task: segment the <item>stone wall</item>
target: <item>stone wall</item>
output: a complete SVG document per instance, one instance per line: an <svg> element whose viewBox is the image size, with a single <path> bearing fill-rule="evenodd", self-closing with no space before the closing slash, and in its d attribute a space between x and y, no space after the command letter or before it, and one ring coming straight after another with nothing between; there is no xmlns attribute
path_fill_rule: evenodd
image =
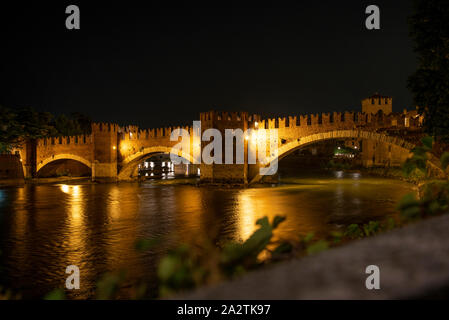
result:
<svg viewBox="0 0 449 320"><path fill-rule="evenodd" d="M14 155L7 154L3 155L0 155L0 184L20 183L24 183L24 174L22 165L21 160L19 155Z"/></svg>

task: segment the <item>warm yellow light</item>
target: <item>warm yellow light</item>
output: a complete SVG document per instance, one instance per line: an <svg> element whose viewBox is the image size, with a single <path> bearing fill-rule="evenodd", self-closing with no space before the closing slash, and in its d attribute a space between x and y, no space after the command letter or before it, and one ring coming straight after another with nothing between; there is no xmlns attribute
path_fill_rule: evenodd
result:
<svg viewBox="0 0 449 320"><path fill-rule="evenodd" d="M254 131L252 134L252 140L253 142L257 140L257 135Z"/></svg>
<svg viewBox="0 0 449 320"><path fill-rule="evenodd" d="M116 150L116 146L113 146L113 150Z"/></svg>
<svg viewBox="0 0 449 320"><path fill-rule="evenodd" d="M256 128L257 128L259 124L258 124L257 120L254 124Z"/></svg>
<svg viewBox="0 0 449 320"><path fill-rule="evenodd" d="M65 193L69 193L69 186L67 185L61 185L60 187L63 192Z"/></svg>

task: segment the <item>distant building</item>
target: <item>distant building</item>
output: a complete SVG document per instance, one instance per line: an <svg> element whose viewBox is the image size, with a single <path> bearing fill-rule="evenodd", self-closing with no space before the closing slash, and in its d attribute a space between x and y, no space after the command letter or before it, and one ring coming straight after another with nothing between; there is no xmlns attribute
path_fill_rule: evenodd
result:
<svg viewBox="0 0 449 320"><path fill-rule="evenodd" d="M361 101L362 105L362 112L376 114L380 109L384 114L388 114L392 113L392 97L387 96L383 96L377 93L375 93L375 94Z"/></svg>

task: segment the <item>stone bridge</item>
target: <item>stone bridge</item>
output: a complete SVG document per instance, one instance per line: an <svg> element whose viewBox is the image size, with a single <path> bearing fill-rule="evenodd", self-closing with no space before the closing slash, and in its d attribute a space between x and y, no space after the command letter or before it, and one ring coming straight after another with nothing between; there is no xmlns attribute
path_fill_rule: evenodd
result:
<svg viewBox="0 0 449 320"><path fill-rule="evenodd" d="M221 112L211 111L200 114L201 126L201 134L209 128L217 128L224 135L224 129L260 130L278 129L278 160L296 150L312 145L318 142L335 139L353 139L366 141L362 154L366 165L376 164L376 147L382 146L382 160L385 165L399 164L406 159L421 134L421 119L415 111L407 112L384 114L380 112L375 114L358 112L339 112L293 116L263 120L259 115L251 115L246 112ZM175 127L171 127L143 130L135 126L122 127L116 124L102 123L93 123L91 135L39 139L34 144L28 143L20 151L26 177L34 177L46 166L58 160L73 160L81 163L90 168L93 180L107 180L112 181L132 179L136 177L137 167L140 162L154 154L170 153L172 147L181 141L170 141L170 136ZM260 163L248 164L248 141L244 141L245 164L199 164L201 180L216 182L250 183L258 181L261 177L259 173ZM178 154L192 163L194 148L202 148L210 142L204 141L194 143L193 127L182 127L190 133L190 152Z"/></svg>

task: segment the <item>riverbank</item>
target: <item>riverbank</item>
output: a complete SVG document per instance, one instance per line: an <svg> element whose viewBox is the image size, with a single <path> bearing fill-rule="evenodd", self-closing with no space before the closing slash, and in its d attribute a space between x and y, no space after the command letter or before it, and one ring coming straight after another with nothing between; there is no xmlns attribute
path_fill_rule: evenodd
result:
<svg viewBox="0 0 449 320"><path fill-rule="evenodd" d="M233 299L255 300L274 299L427 299L440 299L449 297L449 232L449 215L443 215L414 223L399 229L392 230L374 237L360 240L307 257L282 262L257 270L231 281L197 289L191 292L171 297L173 299L216 299L220 300ZM380 273L380 290L368 290L365 285L367 277L366 268L371 265L378 266Z"/></svg>

